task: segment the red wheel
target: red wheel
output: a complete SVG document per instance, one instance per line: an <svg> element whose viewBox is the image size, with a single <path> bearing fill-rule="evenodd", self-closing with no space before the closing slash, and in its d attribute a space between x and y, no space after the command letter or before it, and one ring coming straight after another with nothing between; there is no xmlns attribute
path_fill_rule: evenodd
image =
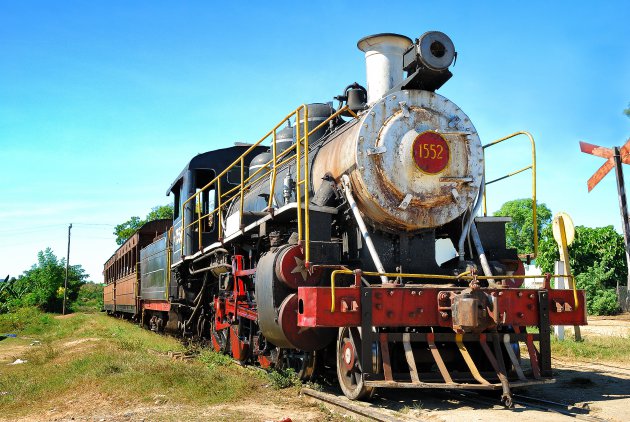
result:
<svg viewBox="0 0 630 422"><path fill-rule="evenodd" d="M345 396L352 400L370 399L375 391L375 387L369 387L365 386L362 376L363 372L361 365L360 355L361 347L361 336L358 328L343 327L339 329L336 352L337 356L337 374L340 386Z"/></svg>

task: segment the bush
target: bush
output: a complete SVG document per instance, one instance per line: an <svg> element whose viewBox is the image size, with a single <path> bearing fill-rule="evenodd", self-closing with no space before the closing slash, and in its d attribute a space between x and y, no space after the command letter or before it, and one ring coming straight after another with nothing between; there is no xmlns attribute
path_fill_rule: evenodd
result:
<svg viewBox="0 0 630 422"><path fill-rule="evenodd" d="M598 267L605 271L605 275L600 273L596 278L601 282L602 288L614 288L619 280L627 280L627 269L625 255L625 247L622 235L616 232L612 226L593 228L581 226L577 226L574 242L569 247L569 255L572 274L584 274L593 267ZM553 237L551 226L547 226L543 232L539 248L539 254L536 260L536 265L544 272L553 273L555 261L559 259L558 247Z"/></svg>
<svg viewBox="0 0 630 422"><path fill-rule="evenodd" d="M58 259L49 247L38 253L38 262L16 279L11 281L10 289L5 288L0 299L0 312L12 312L21 307L37 307L44 311L51 312L61 312L63 303L66 267L64 258ZM79 265L75 265L68 268L67 303L71 303L76 300L80 287L85 283L87 276L83 268Z"/></svg>
<svg viewBox="0 0 630 422"><path fill-rule="evenodd" d="M40 310L34 307L22 307L13 312L5 314L0 314L0 333L19 333L27 330L29 333L36 334L44 331L56 321L50 315L42 313Z"/></svg>
<svg viewBox="0 0 630 422"><path fill-rule="evenodd" d="M576 276L576 284L578 288L586 290L587 300L587 310L590 315L613 315L619 312L619 308L616 293L614 289L605 287L614 272L613 268L606 270L600 263L588 268L585 272Z"/></svg>
<svg viewBox="0 0 630 422"><path fill-rule="evenodd" d="M81 312L100 311L103 307L103 290L104 286L101 284L90 283L83 284L79 289L77 299L70 305L70 309L75 312Z"/></svg>

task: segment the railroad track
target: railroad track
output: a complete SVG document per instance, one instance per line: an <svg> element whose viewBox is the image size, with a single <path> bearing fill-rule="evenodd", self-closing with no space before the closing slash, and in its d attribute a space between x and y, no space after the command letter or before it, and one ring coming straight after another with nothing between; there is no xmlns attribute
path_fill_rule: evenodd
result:
<svg viewBox="0 0 630 422"><path fill-rule="evenodd" d="M385 422L400 421L434 421L440 417L439 411L426 412L423 418L422 414L412 417L392 409L400 406L400 402L380 395L378 406L371 403L351 401L342 396L325 391L319 391L308 388L303 388L301 393L316 399L344 409L356 415L373 420ZM515 411L529 410L554 414L559 418L574 419L590 422L603 422L607 420L591 415L588 407L581 407L559 402L532 397L520 394L513 394L513 401ZM455 400L465 405L478 409L492 412L493 408L501 403L497 397L490 397L480 393L462 390L447 391L441 390L432 392L428 395L438 400L449 401Z"/></svg>
<svg viewBox="0 0 630 422"><path fill-rule="evenodd" d="M305 395L344 409L356 415L373 420L381 422L414 421L422 420L424 419L412 418L407 416L400 412L393 410L375 406L371 403L365 402L358 402L352 401L343 396L336 395L328 392L320 391L309 388L302 388L301 392Z"/></svg>
<svg viewBox="0 0 630 422"><path fill-rule="evenodd" d="M589 414L590 410L588 406L582 407L573 405L529 396L520 394L513 394L513 404L515 409L525 408L563 416L569 418L593 422L602 422L607 420ZM438 392L438 394L451 398L474 404L488 406L493 406L497 404L498 400L475 392L467 391L452 391L450 394L446 392Z"/></svg>
<svg viewBox="0 0 630 422"><path fill-rule="evenodd" d="M584 361L566 361L562 359L552 358L554 362L554 368L558 369L562 369L562 368L579 370L588 372L591 371L595 371L606 374L617 375L624 377L630 378L630 368L613 365L604 363Z"/></svg>

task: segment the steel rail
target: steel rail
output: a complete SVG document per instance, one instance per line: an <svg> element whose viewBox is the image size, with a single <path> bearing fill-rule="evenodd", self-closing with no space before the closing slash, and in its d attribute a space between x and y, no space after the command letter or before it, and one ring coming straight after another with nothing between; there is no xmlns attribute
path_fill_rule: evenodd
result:
<svg viewBox="0 0 630 422"><path fill-rule="evenodd" d="M321 401L329 403L342 408L356 414L376 421L383 422L410 421L420 419L414 418L408 418L403 414L394 410L390 411L396 414L391 415L379 408L376 408L369 404L361 405L356 402L353 402L345 398L326 392L314 390L310 388L302 388L301 392L306 395Z"/></svg>

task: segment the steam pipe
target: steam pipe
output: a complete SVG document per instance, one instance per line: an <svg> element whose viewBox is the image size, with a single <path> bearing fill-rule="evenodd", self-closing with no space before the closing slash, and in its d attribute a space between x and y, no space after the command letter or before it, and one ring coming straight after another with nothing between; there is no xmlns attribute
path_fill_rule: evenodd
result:
<svg viewBox="0 0 630 422"><path fill-rule="evenodd" d="M471 225L470 230L473 240L476 249L479 256L480 262L484 272L484 276L491 276L493 275L483 248L479 234L474 221ZM491 285L495 283L494 279L487 279Z"/></svg>
<svg viewBox="0 0 630 422"><path fill-rule="evenodd" d="M345 174L342 177L343 190L353 213L360 230L363 238L377 270L380 273L385 273L385 270L372 241L369 233L355 201L352 195L349 176ZM388 283L388 278L384 275L380 275L381 281L383 283Z"/></svg>
<svg viewBox="0 0 630 422"><path fill-rule="evenodd" d="M485 188L485 175L481 178L480 188L475 205L472 211L470 216L467 221L461 234L458 244L459 261L463 262L465 258L465 240L469 232L474 219L480 208L482 204L482 198L484 194Z"/></svg>

